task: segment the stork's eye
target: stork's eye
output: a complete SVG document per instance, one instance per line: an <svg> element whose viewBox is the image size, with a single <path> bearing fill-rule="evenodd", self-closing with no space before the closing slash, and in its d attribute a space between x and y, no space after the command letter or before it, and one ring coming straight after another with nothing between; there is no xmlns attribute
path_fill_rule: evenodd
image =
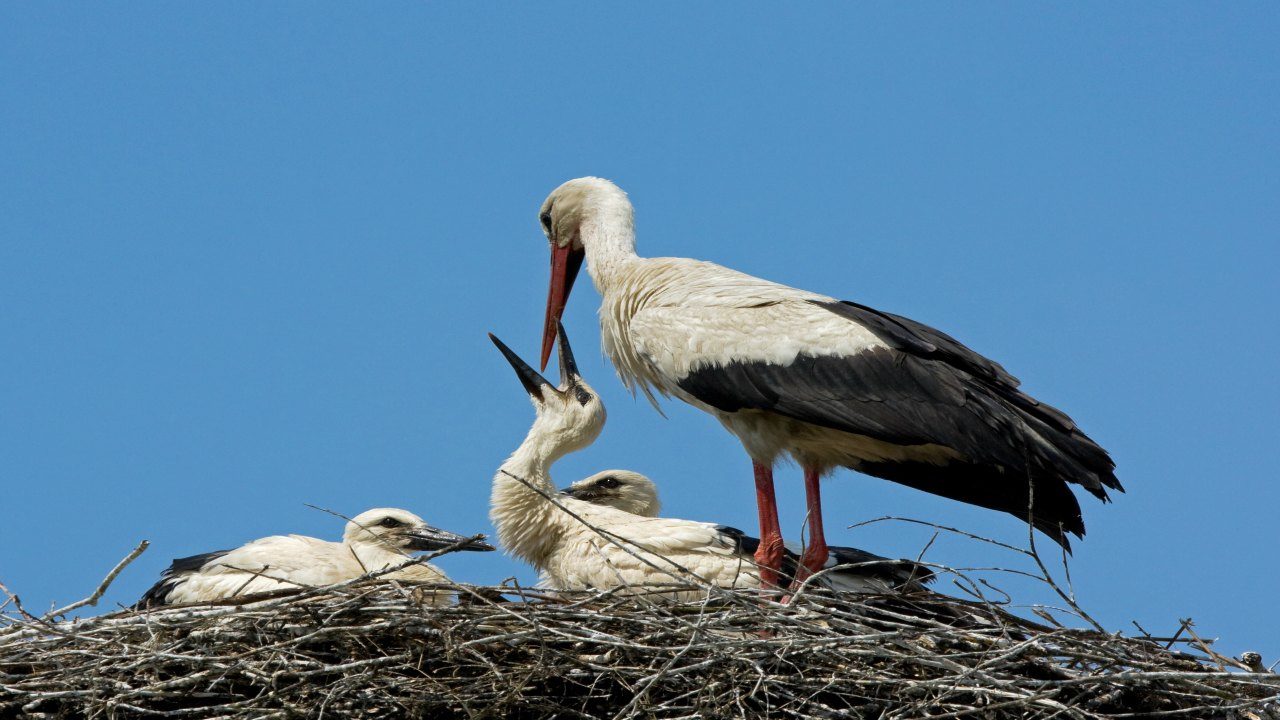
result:
<svg viewBox="0 0 1280 720"><path fill-rule="evenodd" d="M394 518L390 517L386 517L378 524L381 526L387 528L394 528L402 526L404 523Z"/></svg>
<svg viewBox="0 0 1280 720"><path fill-rule="evenodd" d="M600 487L608 489L617 489L621 484L617 478L611 476L602 479L597 483Z"/></svg>
<svg viewBox="0 0 1280 720"><path fill-rule="evenodd" d="M540 216L540 221L544 231L550 234L551 230L551 224L552 220L550 212L543 212Z"/></svg>

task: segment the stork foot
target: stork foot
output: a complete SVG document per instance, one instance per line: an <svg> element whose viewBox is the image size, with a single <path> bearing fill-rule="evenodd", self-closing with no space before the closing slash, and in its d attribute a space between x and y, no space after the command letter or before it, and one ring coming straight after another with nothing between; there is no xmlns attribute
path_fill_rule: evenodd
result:
<svg viewBox="0 0 1280 720"><path fill-rule="evenodd" d="M780 572L784 551L784 544L781 534L773 482L772 466L753 461L760 529L760 543L754 555L762 591L780 588Z"/></svg>
<svg viewBox="0 0 1280 720"><path fill-rule="evenodd" d="M819 538L809 544L801 556L795 579L795 587L809 577L823 569L828 561L829 547Z"/></svg>
<svg viewBox="0 0 1280 720"><path fill-rule="evenodd" d="M793 590L798 588L807 578L823 569L828 561L829 549L824 536L820 488L820 473L817 468L806 466L804 470L804 479L806 494L807 520L809 527L809 540L801 556L795 577L791 586Z"/></svg>
<svg viewBox="0 0 1280 720"><path fill-rule="evenodd" d="M753 557L757 566L761 582L761 588L766 589L775 589L780 587L781 574L780 570L784 553L784 547L780 535L773 538L762 538L760 545Z"/></svg>

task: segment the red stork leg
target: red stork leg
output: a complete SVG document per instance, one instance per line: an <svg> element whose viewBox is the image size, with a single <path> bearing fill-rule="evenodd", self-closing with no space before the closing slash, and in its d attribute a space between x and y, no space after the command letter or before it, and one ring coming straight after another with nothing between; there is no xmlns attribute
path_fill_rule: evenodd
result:
<svg viewBox="0 0 1280 720"><path fill-rule="evenodd" d="M816 468L805 466L804 471L804 480L806 493L807 521L809 528L809 541L801 557L796 579L797 584L824 567L828 559L829 549L824 537L820 490L820 475Z"/></svg>
<svg viewBox="0 0 1280 720"><path fill-rule="evenodd" d="M772 466L753 461L760 529L760 544L754 556L759 572L762 588L766 589L777 588L779 584L779 575L784 549L775 497Z"/></svg>

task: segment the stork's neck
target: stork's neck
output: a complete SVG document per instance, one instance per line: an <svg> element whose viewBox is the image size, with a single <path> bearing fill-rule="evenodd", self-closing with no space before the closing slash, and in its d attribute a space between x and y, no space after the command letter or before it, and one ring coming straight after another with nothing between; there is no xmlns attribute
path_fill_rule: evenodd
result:
<svg viewBox="0 0 1280 720"><path fill-rule="evenodd" d="M540 489L554 489L549 476L550 466L563 455L546 434L539 432L536 424L518 448L502 465L500 469L523 478Z"/></svg>
<svg viewBox="0 0 1280 720"><path fill-rule="evenodd" d="M586 256L587 270L599 292L604 295L607 289L623 278L627 266L638 259L635 249L634 217L631 204L624 197L610 197L599 203L593 212L580 224L580 237Z"/></svg>
<svg viewBox="0 0 1280 720"><path fill-rule="evenodd" d="M504 550L525 560L541 570L555 545L557 535L551 520L558 511L544 496L557 493L549 474L550 466L566 452L535 422L525 440L501 466L493 481L490 518L498 532L498 539Z"/></svg>

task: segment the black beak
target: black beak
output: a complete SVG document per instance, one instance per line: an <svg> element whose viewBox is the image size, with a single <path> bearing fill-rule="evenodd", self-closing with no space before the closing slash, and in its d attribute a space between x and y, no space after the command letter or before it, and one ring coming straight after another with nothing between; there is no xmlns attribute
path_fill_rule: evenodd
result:
<svg viewBox="0 0 1280 720"><path fill-rule="evenodd" d="M572 497L579 500L590 502L597 498L599 495L594 488L575 488L572 487L562 490L560 494L568 497Z"/></svg>
<svg viewBox="0 0 1280 720"><path fill-rule="evenodd" d="M557 320L557 332L559 343L559 359L561 386L567 388L577 384L580 377L572 351L563 324Z"/></svg>
<svg viewBox="0 0 1280 720"><path fill-rule="evenodd" d="M407 532L406 536L410 539L406 549L417 551L428 551L444 549L462 543L467 543L456 549L463 551L489 551L496 550L493 546L485 542L443 530L427 526Z"/></svg>
<svg viewBox="0 0 1280 720"><path fill-rule="evenodd" d="M489 337L512 366L523 386L530 395L539 399L544 399L544 389L555 390L553 386L542 376L525 362L508 347L490 332Z"/></svg>

